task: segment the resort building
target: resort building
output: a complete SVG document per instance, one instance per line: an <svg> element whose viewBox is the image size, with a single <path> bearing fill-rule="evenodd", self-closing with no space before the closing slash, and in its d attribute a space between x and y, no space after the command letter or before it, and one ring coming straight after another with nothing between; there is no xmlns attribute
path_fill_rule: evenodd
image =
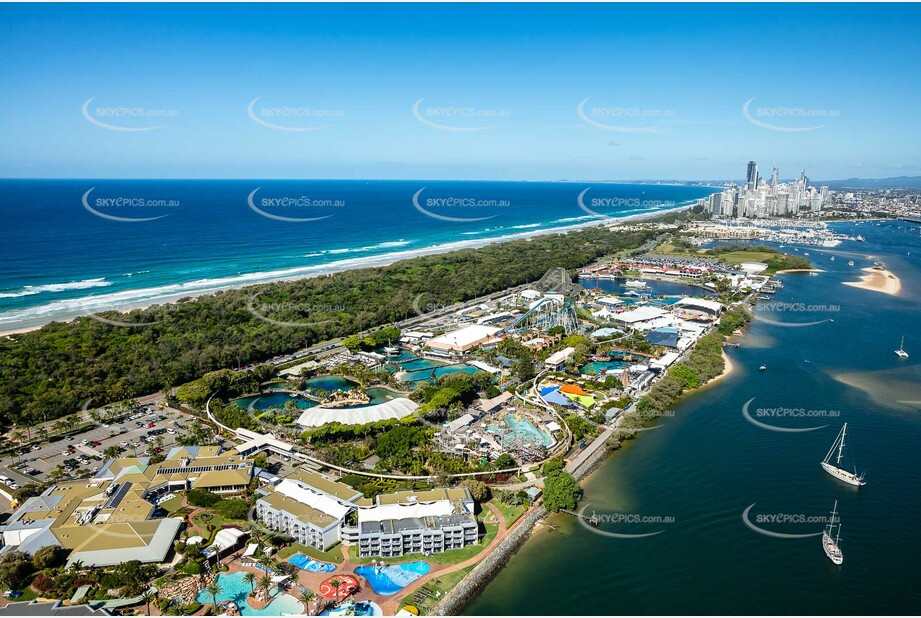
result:
<svg viewBox="0 0 921 618"><path fill-rule="evenodd" d="M575 348L571 347L567 347L554 353L547 358L544 364L547 369L556 370L560 370L565 364L568 358L575 352Z"/></svg>
<svg viewBox="0 0 921 618"><path fill-rule="evenodd" d="M171 449L162 463L150 464L148 457L115 459L107 461L92 480L96 482L111 481L143 488L145 499L173 491L187 491L191 489L201 489L218 494L241 493L249 484L253 475L253 465L234 450L222 453L219 446L184 446Z"/></svg>
<svg viewBox="0 0 921 618"><path fill-rule="evenodd" d="M363 557L378 556L385 558L397 557L407 553L419 553L429 555L474 544L478 542L478 526L474 514L474 502L467 488L441 489L422 492L400 492L378 496L375 506L358 508L358 539L359 555Z"/></svg>
<svg viewBox="0 0 921 618"><path fill-rule="evenodd" d="M678 301L674 305L675 311L687 318L701 320L715 320L725 307L721 303L710 300L690 297L686 297Z"/></svg>
<svg viewBox="0 0 921 618"><path fill-rule="evenodd" d="M445 352L465 352L478 346L492 338L500 329L491 326L475 324L453 331L432 339L428 341L427 345L433 350Z"/></svg>
<svg viewBox="0 0 921 618"><path fill-rule="evenodd" d="M594 301L599 307L604 308L611 310L620 308L624 304L623 300L617 297L613 296L605 296L598 298Z"/></svg>
<svg viewBox="0 0 921 618"><path fill-rule="evenodd" d="M478 539L478 525L473 514L474 503L467 488L437 489L421 492L402 492L378 495L374 503L352 487L311 472L301 472L284 480L256 501L256 516L268 528L291 536L298 542L324 551L338 542L359 546L360 556L394 557L407 553L435 553L476 543Z"/></svg>
<svg viewBox="0 0 921 618"><path fill-rule="evenodd" d="M52 485L40 495L27 499L0 528L3 544L1 551L16 550L31 554L48 545L58 545L71 551L68 563L80 562L85 566L109 566L132 560L159 562L165 561L182 524L182 519L157 517L156 497L173 490L201 489L223 494L241 491L247 487L252 477L253 466L233 451L222 455L218 447L174 447L162 463L150 464L147 457L115 459L106 462L97 475L88 480Z"/></svg>
<svg viewBox="0 0 921 618"><path fill-rule="evenodd" d="M363 494L347 485L330 480L316 473L304 471L285 479L272 491L256 501L256 517L270 529L287 534L302 544L311 546L323 551L341 541L341 528L347 516L364 498Z"/></svg>
<svg viewBox="0 0 921 618"><path fill-rule="evenodd" d="M625 328L630 328L642 331L649 330L655 328L671 326L674 321L674 317L667 311L658 307L648 306L641 306L636 309L613 316L613 320L618 327Z"/></svg>

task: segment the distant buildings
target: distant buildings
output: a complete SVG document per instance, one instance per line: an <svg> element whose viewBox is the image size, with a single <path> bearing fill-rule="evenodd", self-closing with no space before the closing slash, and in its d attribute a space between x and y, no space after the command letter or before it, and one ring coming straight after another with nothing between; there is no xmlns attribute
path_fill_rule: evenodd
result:
<svg viewBox="0 0 921 618"><path fill-rule="evenodd" d="M734 218L761 218L798 216L802 211L819 212L829 201L829 192L827 187L816 188L809 186L809 180L803 169L798 180L787 183L780 182L777 167L773 169L769 184L759 177L757 162L750 161L747 168L746 184L742 186L731 184L724 188L723 192L711 195L705 206L706 210L715 217Z"/></svg>

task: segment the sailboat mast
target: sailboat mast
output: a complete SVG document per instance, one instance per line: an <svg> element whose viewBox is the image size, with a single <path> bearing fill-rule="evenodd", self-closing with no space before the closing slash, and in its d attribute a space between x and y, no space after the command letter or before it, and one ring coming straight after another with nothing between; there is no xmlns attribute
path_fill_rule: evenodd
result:
<svg viewBox="0 0 921 618"><path fill-rule="evenodd" d="M842 429L841 433L839 446L837 460L838 467L840 467L841 461L843 457L843 451L846 433L847 423L845 423Z"/></svg>

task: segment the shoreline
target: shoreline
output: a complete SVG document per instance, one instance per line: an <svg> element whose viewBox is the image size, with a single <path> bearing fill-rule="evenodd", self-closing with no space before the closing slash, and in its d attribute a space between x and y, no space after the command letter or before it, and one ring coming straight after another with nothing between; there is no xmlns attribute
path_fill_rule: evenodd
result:
<svg viewBox="0 0 921 618"><path fill-rule="evenodd" d="M202 285L201 289L185 291L180 290L152 299L120 302L111 298L127 294L142 295L146 292L153 293L157 288L142 288L117 292L97 297L97 308L92 306L92 296L57 301L27 309L13 310L7 313L27 313L59 303L81 303L86 305L86 310L69 315L30 318L24 314L20 326L0 326L0 338L39 330L51 322L66 323L101 312L114 311L125 313L158 305L171 305L182 299L196 299L230 290L286 281L295 281L366 268L382 268L404 260L468 249L476 249L495 244L555 234L561 234L594 227L604 227L609 229L691 209L694 204L685 204L670 209L647 213L640 213L620 218L608 217L554 228L536 229L496 237L457 241L416 249L410 249L381 255L346 259L320 265L296 267L263 273L249 273L254 280L222 284L218 282L231 277L217 278L210 286ZM195 281L160 287L195 286Z"/></svg>
<svg viewBox="0 0 921 618"><path fill-rule="evenodd" d="M548 528L542 523L553 514L540 505L517 522L513 533L508 534L505 539L488 554L439 601L432 609L432 615L459 615L468 604L473 601L482 588L528 540ZM623 451L624 445L615 450L606 443L571 473L579 483L587 479L616 454ZM720 351L724 362L724 368L722 372L704 384L682 395L682 399L687 396L692 396L722 380L733 373L735 365L724 349Z"/></svg>
<svg viewBox="0 0 921 618"><path fill-rule="evenodd" d="M822 269L816 268L807 268L803 269L791 269L779 270L774 273L775 275L778 274L798 273L803 272L817 272L815 273L823 272L827 272Z"/></svg>
<svg viewBox="0 0 921 618"><path fill-rule="evenodd" d="M865 274L860 277L860 281L846 281L842 282L843 285L886 294L894 296L899 296L901 289L901 281L895 274L888 270L870 267L861 269Z"/></svg>

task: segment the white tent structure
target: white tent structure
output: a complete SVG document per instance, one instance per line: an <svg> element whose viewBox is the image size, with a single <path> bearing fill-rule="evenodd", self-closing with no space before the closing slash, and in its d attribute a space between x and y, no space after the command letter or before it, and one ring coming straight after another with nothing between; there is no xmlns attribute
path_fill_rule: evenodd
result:
<svg viewBox="0 0 921 618"><path fill-rule="evenodd" d="M402 418L415 412L418 404L406 398L397 398L377 405L355 408L323 408L315 407L306 409L295 422L301 427L318 427L331 422L337 422L349 425L361 425L379 421Z"/></svg>

